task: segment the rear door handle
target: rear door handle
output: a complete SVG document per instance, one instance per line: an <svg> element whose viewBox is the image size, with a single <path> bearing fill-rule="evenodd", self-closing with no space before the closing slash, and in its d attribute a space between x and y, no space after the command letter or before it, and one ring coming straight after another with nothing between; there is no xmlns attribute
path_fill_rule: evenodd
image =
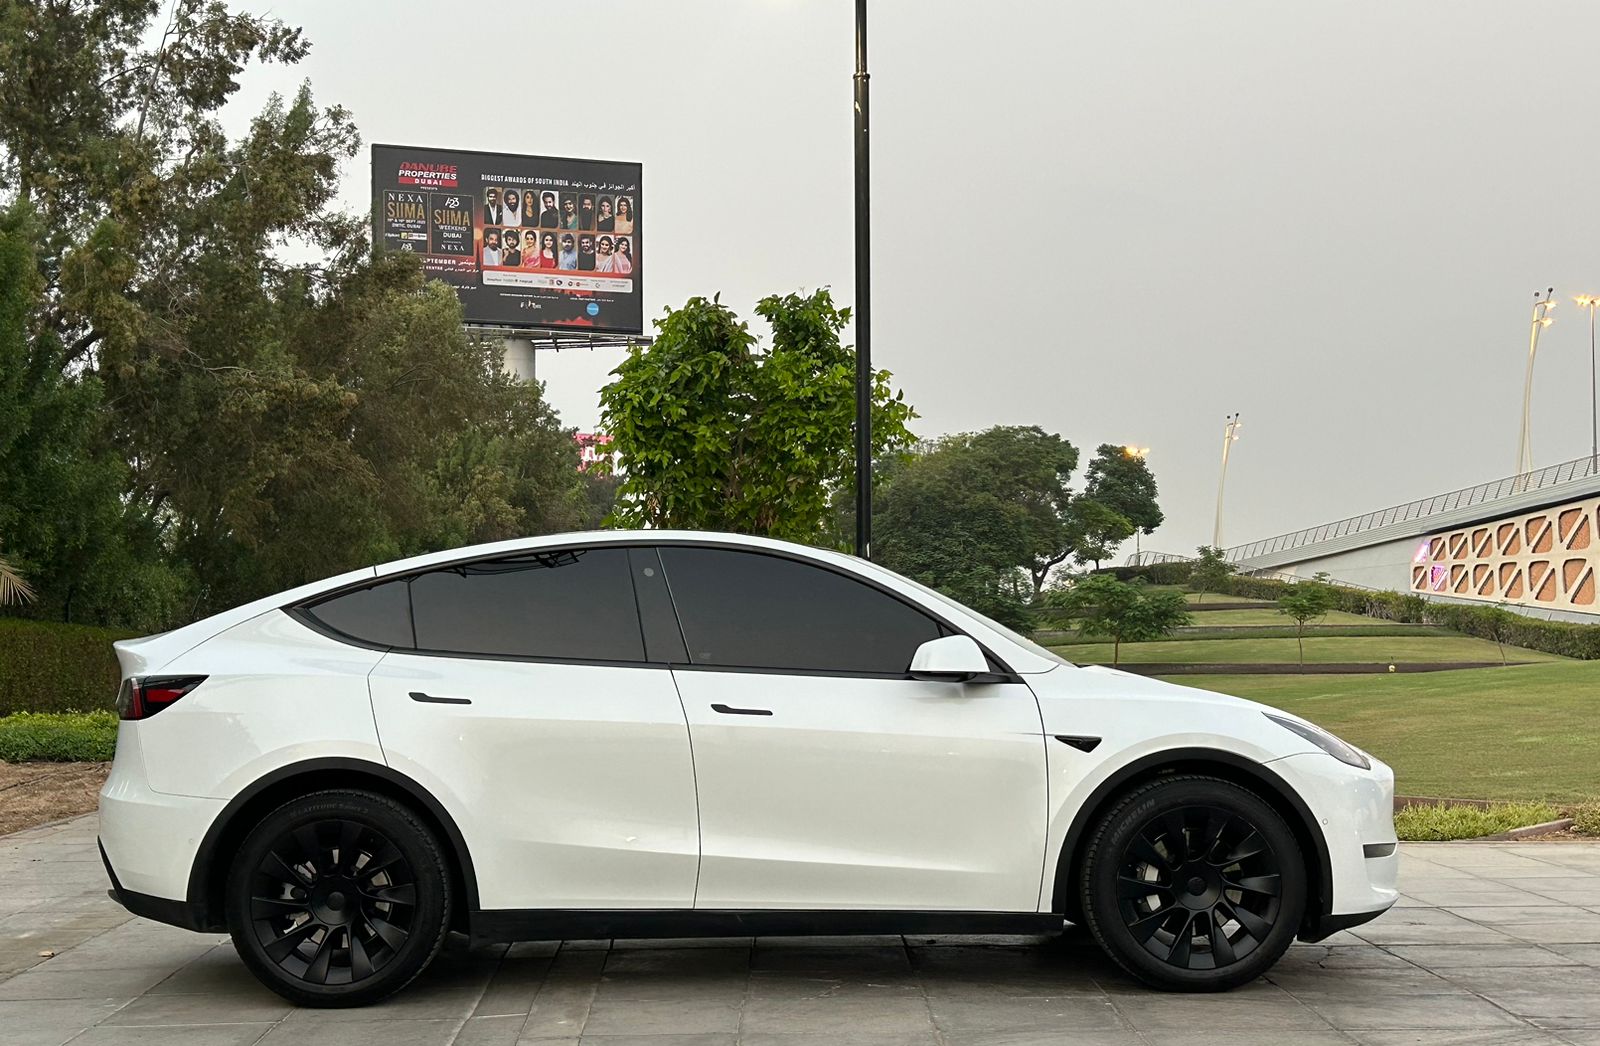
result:
<svg viewBox="0 0 1600 1046"><path fill-rule="evenodd" d="M411 700L422 703L451 704L464 705L472 703L470 698L442 696L436 696L417 691L413 691L409 693Z"/></svg>
<svg viewBox="0 0 1600 1046"><path fill-rule="evenodd" d="M773 711L765 709L739 708L720 703L715 703L710 706L715 713L738 715L771 716Z"/></svg>

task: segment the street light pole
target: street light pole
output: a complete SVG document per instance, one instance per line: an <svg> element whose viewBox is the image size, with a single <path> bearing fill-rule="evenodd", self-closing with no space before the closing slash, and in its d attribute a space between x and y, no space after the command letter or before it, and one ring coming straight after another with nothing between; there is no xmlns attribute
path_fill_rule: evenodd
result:
<svg viewBox="0 0 1600 1046"><path fill-rule="evenodd" d="M1222 532L1223 504L1226 474L1232 442L1239 439L1238 431L1241 426L1240 413L1236 412L1226 418L1223 443L1213 540L1213 547L1220 549L1222 545Z"/></svg>
<svg viewBox="0 0 1600 1046"><path fill-rule="evenodd" d="M856 0L856 66L854 75L855 237L856 418L855 431L856 469L856 556L871 560L871 399L873 379L870 345L870 193L869 166L869 78L867 58L867 0Z"/></svg>
<svg viewBox="0 0 1600 1046"><path fill-rule="evenodd" d="M1600 469L1600 388L1596 379L1596 311L1600 304L1600 296L1592 295L1578 295L1573 299L1579 306L1588 310L1590 321L1589 325L1591 348L1591 387L1592 443L1591 474Z"/></svg>
<svg viewBox="0 0 1600 1046"><path fill-rule="evenodd" d="M1518 475L1522 476L1533 470L1533 459L1531 451L1531 384L1539 335L1543 328L1554 322L1548 313L1557 304L1553 300L1553 287L1542 294L1535 292L1530 329L1529 351L1527 360L1519 442Z"/></svg>

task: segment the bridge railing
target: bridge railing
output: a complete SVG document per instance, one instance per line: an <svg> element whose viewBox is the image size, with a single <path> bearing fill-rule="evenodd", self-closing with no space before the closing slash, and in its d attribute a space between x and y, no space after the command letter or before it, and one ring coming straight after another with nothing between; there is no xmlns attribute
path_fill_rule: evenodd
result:
<svg viewBox="0 0 1600 1046"><path fill-rule="evenodd" d="M1413 521L1527 492L1561 485L1600 474L1600 458L1587 456L1574 460L1339 520L1263 539L1227 549L1224 554L1229 561L1237 562L1298 548L1398 523Z"/></svg>

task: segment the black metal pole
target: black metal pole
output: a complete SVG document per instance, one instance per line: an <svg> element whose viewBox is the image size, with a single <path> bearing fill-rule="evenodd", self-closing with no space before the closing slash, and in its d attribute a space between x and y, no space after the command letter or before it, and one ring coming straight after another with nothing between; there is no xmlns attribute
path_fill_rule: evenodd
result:
<svg viewBox="0 0 1600 1046"><path fill-rule="evenodd" d="M856 69L854 75L855 236L856 328L856 530L855 553L865 559L871 559L871 414L872 370L870 344L870 209L867 41L866 28L867 1L856 0Z"/></svg>

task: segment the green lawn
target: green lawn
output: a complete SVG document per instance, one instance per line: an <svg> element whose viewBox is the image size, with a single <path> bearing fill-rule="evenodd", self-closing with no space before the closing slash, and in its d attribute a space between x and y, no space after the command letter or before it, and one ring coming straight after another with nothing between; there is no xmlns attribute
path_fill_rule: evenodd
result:
<svg viewBox="0 0 1600 1046"><path fill-rule="evenodd" d="M1287 625L1293 628L1293 619L1272 609L1242 609L1232 610L1200 611L1192 613L1192 625L1198 627L1216 627L1262 625ZM1349 624L1370 625L1377 620L1371 617L1340 611L1331 611L1323 617L1307 625Z"/></svg>
<svg viewBox="0 0 1600 1046"><path fill-rule="evenodd" d="M1184 593L1186 601L1190 603L1237 603L1262 602L1262 600L1215 593L1199 593L1181 589Z"/></svg>
<svg viewBox="0 0 1600 1046"><path fill-rule="evenodd" d="M1306 717L1394 765L1399 793L1464 798L1570 801L1600 797L1600 662L1565 662L1518 667L1406 675L1290 676L1174 676L1172 682L1252 698Z"/></svg>
<svg viewBox="0 0 1600 1046"><path fill-rule="evenodd" d="M1354 662L1371 663L1463 661L1500 661L1499 651L1492 641L1456 635L1355 637L1310 635L1304 641L1306 663ZM1178 639L1156 642L1122 644L1121 661L1156 663L1293 663L1298 660L1296 642L1294 638L1243 638L1239 639ZM1111 643L1063 644L1058 649L1069 661L1084 663L1112 663L1113 651ZM1508 661L1548 661L1563 660L1556 655L1507 646L1505 650Z"/></svg>

